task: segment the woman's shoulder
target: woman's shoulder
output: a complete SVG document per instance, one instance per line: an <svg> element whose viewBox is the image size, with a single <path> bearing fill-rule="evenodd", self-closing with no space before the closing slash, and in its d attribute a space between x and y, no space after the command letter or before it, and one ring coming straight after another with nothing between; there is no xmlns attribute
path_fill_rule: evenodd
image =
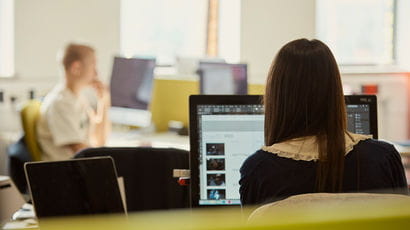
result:
<svg viewBox="0 0 410 230"><path fill-rule="evenodd" d="M241 168L240 171L244 173L244 172L251 171L259 166L267 160L272 157L272 154L270 154L267 152L261 149L260 149L246 158L246 159L243 163Z"/></svg>
<svg viewBox="0 0 410 230"><path fill-rule="evenodd" d="M246 164L254 165L259 163L263 161L268 158L269 158L269 154L265 151L261 149L258 150L249 156L248 156L244 162L244 166Z"/></svg>
<svg viewBox="0 0 410 230"><path fill-rule="evenodd" d="M395 149L393 145L385 141L374 139L369 139L361 141L355 146L355 148L359 148L375 150L384 151L390 151Z"/></svg>
<svg viewBox="0 0 410 230"><path fill-rule="evenodd" d="M394 157L398 156L399 154L393 145L385 141L373 139L368 139L366 140L361 141L357 144L356 144L351 152L354 154L367 155L371 155L372 159L379 157L379 158Z"/></svg>

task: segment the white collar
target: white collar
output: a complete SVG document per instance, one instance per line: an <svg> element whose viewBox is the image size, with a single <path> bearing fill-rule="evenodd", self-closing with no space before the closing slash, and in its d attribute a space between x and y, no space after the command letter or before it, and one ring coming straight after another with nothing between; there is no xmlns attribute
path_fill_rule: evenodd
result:
<svg viewBox="0 0 410 230"><path fill-rule="evenodd" d="M282 142L274 144L270 146L263 146L262 150L275 154L281 157L294 159L295 160L310 161L314 160L315 161L319 159L318 147L317 140L316 136L310 136L306 137L297 138ZM363 140L371 139L372 137L368 135L364 135L347 132L345 135L345 154L346 156L353 148L356 144Z"/></svg>

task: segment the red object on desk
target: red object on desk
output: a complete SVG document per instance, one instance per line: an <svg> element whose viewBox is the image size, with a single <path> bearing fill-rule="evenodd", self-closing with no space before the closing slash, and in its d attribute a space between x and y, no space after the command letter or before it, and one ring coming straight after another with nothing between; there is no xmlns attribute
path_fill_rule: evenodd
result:
<svg viewBox="0 0 410 230"><path fill-rule="evenodd" d="M190 178L182 177L181 176L178 180L178 184L182 186L188 186L190 183Z"/></svg>
<svg viewBox="0 0 410 230"><path fill-rule="evenodd" d="M366 85L362 85L362 92L363 94L374 95L378 93L378 85L376 84L370 84Z"/></svg>

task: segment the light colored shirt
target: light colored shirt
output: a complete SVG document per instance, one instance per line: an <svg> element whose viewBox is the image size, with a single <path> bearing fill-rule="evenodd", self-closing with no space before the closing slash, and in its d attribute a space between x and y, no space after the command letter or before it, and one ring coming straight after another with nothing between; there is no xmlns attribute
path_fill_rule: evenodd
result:
<svg viewBox="0 0 410 230"><path fill-rule="evenodd" d="M89 108L87 101L82 96L76 95L62 85L57 85L45 98L41 107L40 117L37 124L37 134L39 143L43 153L42 160L47 161L65 160L71 158L74 154L68 145L81 143L85 144L89 144L89 119L87 111Z"/></svg>

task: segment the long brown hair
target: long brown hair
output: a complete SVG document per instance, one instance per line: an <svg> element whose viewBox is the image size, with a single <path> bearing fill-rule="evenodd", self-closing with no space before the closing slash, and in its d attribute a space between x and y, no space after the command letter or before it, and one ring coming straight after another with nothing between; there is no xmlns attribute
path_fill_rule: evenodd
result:
<svg viewBox="0 0 410 230"><path fill-rule="evenodd" d="M299 39L290 42L281 48L273 62L269 71L264 99L265 113L265 145L269 146L281 142L295 138L309 136L316 136L319 148L319 159L317 167L316 186L318 192L334 192L341 191L343 179L345 147L346 117L345 105L341 80L339 70L335 59L329 48L322 42L318 40Z"/></svg>

